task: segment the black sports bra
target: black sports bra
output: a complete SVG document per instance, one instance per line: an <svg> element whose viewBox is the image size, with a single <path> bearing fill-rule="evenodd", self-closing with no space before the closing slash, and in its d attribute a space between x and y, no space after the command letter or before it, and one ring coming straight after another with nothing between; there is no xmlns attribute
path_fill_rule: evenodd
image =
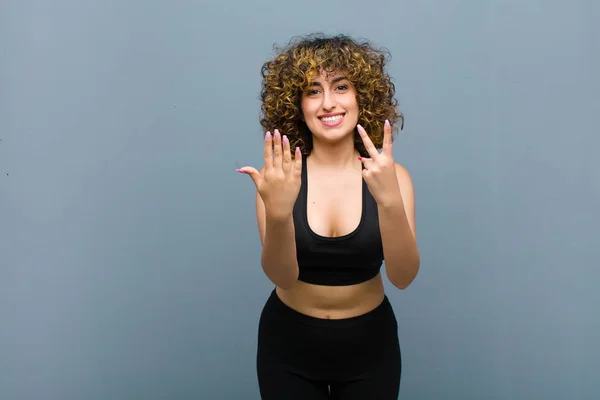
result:
<svg viewBox="0 0 600 400"><path fill-rule="evenodd" d="M358 227L352 232L343 236L335 237L327 237L319 235L312 231L308 223L307 210L307 176L306 157L303 155L303 164L301 178L301 188L293 210L297 258L299 269L299 280L305 282L318 285L339 286L358 284L374 277L379 273L383 260L383 249L379 225L377 205L363 178L362 185L362 213Z"/></svg>

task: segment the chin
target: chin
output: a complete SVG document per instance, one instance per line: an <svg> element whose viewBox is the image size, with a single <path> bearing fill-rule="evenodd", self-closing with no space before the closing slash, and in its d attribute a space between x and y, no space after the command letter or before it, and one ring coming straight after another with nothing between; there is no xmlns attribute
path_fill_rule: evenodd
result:
<svg viewBox="0 0 600 400"><path fill-rule="evenodd" d="M353 130L343 129L332 131L318 131L315 133L313 133L313 137L323 141L334 142L338 142L347 138L353 138L354 134Z"/></svg>

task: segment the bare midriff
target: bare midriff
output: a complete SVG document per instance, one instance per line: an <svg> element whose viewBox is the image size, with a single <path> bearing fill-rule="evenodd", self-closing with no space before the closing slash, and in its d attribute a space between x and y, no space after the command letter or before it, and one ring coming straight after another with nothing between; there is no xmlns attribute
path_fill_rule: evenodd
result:
<svg viewBox="0 0 600 400"><path fill-rule="evenodd" d="M289 307L301 313L312 317L324 319L341 319L355 317L365 314L379 306L383 301L385 294L381 274L365 282L348 286L321 286L298 281L289 289L276 288L277 294L281 301Z"/></svg>

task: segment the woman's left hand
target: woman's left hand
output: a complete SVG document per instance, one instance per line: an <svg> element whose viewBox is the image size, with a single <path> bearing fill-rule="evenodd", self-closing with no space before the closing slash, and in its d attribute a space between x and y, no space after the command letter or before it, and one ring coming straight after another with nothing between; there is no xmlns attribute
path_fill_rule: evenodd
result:
<svg viewBox="0 0 600 400"><path fill-rule="evenodd" d="M370 156L370 158L360 158L365 168L362 172L365 181L372 195L379 206L388 206L400 200L401 202L401 195L396 172L396 166L393 158L392 149L392 138L391 127L388 120L385 120L384 135L382 151L380 154L374 146L367 133L361 125L357 125L357 129Z"/></svg>

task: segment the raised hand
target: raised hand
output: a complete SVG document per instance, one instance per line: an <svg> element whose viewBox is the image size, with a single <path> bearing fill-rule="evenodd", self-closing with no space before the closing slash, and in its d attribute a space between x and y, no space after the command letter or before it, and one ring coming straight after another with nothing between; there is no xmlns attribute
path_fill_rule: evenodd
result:
<svg viewBox="0 0 600 400"><path fill-rule="evenodd" d="M384 126L384 136L382 152L379 153L362 126L358 124L357 129L369 154L370 158L360 158L365 168L362 171L364 179L371 193L379 205L386 206L401 198L395 164L392 152L392 140L391 127L387 119Z"/></svg>
<svg viewBox="0 0 600 400"><path fill-rule="evenodd" d="M270 217L283 218L291 215L300 190L301 184L302 157L299 147L296 147L294 160L292 160L289 140L286 135L281 136L279 131L275 128L273 136L268 131L265 136L264 147L264 170L262 174L253 167L246 166L237 170L237 172L244 173L251 177L265 205L266 212Z"/></svg>

